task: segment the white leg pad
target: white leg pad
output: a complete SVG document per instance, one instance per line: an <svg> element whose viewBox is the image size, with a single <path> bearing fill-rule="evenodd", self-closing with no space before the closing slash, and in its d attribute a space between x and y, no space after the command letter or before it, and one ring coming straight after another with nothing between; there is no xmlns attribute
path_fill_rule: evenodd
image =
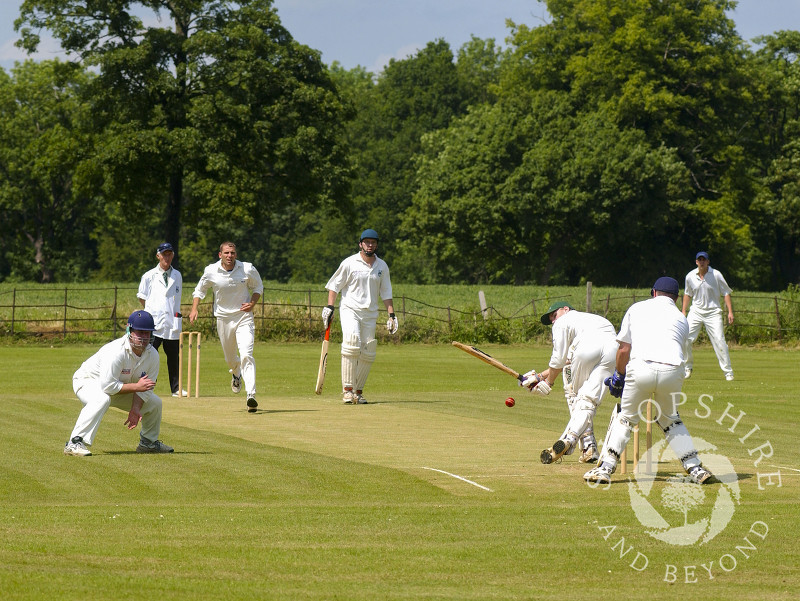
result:
<svg viewBox="0 0 800 601"><path fill-rule="evenodd" d="M353 388L356 381L356 373L360 350L359 338L355 337L344 340L341 346L341 358L342 384L343 388Z"/></svg>
<svg viewBox="0 0 800 601"><path fill-rule="evenodd" d="M577 441L585 433L587 429L592 427L593 419L597 408L595 404L589 400L581 397L573 404L573 408L569 422L566 429L566 435L561 438L568 441L574 446Z"/></svg>
<svg viewBox="0 0 800 601"><path fill-rule="evenodd" d="M368 341L359 354L356 376L355 390L363 390L366 383L369 372L376 356L377 342L376 338Z"/></svg>
<svg viewBox="0 0 800 601"><path fill-rule="evenodd" d="M633 424L621 413L616 410L612 413L612 417L598 464L607 463L612 466L612 470L615 469L617 463L630 438L633 427Z"/></svg>
<svg viewBox="0 0 800 601"><path fill-rule="evenodd" d="M664 432L665 438L671 449L680 460L684 468L688 472L691 468L702 465L697 452L687 428L681 419L678 413L670 415L661 414L656 421Z"/></svg>

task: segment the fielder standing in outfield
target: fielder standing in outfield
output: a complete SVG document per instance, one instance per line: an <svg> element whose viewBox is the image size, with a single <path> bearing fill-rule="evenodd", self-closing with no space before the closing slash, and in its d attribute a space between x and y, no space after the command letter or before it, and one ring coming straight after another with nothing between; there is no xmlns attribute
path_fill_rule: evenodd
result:
<svg viewBox="0 0 800 601"><path fill-rule="evenodd" d="M252 312L263 292L262 280L256 268L250 263L237 260L236 244L224 241L219 248L219 261L207 266L193 293L193 302L189 317L190 322L194 323L198 316L198 305L210 288L214 292L213 313L217 319L217 330L226 362L232 375L231 388L234 393L240 393L243 379L247 397L246 404L250 413L256 412L258 404L255 399L256 391L256 364L253 356L255 331L255 324Z"/></svg>
<svg viewBox="0 0 800 601"><path fill-rule="evenodd" d="M616 356L616 371L606 382L613 397L622 398L613 413L598 465L583 476L589 482L608 483L613 472L648 401L652 396L655 404L656 422L664 432L666 440L693 482L701 484L710 480L712 474L703 468L688 430L678 414L676 400L680 395L684 377L684 352L687 347L689 324L676 305L679 292L678 281L670 277L661 277L655 283L651 291L652 298L632 305L624 316L618 337L619 346Z"/></svg>
<svg viewBox="0 0 800 601"><path fill-rule="evenodd" d="M345 259L325 286L328 291L328 304L322 311L323 324L327 327L333 315L336 297L341 291L340 316L343 338L341 348L343 400L344 404L367 404L363 392L369 372L376 356L376 324L379 312L378 299L382 300L389 314L387 329L392 335L398 331L398 321L393 308L391 281L387 264L375 254L379 240L377 232L372 229L366 229L360 235L359 252Z"/></svg>
<svg viewBox="0 0 800 601"><path fill-rule="evenodd" d="M158 265L144 274L141 279L137 295L144 309L152 315L156 326L152 342L153 348L157 350L162 343L167 360L170 388L173 397L185 396L186 392L180 390L179 373L179 341L182 324L181 304L182 284L182 277L180 272L172 266L175 251L169 241L158 245L156 256Z"/></svg>
<svg viewBox="0 0 800 601"><path fill-rule="evenodd" d="M726 380L731 381L735 378L730 360L729 351L725 338L720 297L724 297L724 302L727 309L727 324L733 324L734 320L731 297L731 290L722 273L710 267L708 255L704 250L696 254L697 268L686 275L682 311L687 318L689 326L689 342L685 372L686 379L691 376L693 365L692 346L699 334L701 327L704 325L720 366L725 375ZM691 306L687 315L690 302Z"/></svg>
<svg viewBox="0 0 800 601"><path fill-rule="evenodd" d="M593 419L602 399L605 389L603 382L613 372L616 347L616 333L610 321L598 315L576 311L567 302L554 302L540 320L545 325L552 325L553 351L547 369L537 375L533 371L525 374L526 378L522 384L536 394L547 395L559 374L563 371L564 389L570 414L570 419L564 432L551 448L543 450L540 457L542 464L549 464L573 452L576 447L583 449L579 461L592 464L599 457L593 429Z"/></svg>
<svg viewBox="0 0 800 601"><path fill-rule="evenodd" d="M89 456L93 453L86 446L92 444L101 421L110 406L129 411L125 424L130 429L134 429L141 419L142 428L136 452L145 453L171 453L174 449L158 440L162 415L162 401L153 391L159 372L159 353L150 345L151 335L155 329L154 319L147 311L139 310L129 316L126 335L107 344L83 363L73 376L73 390L84 406L80 413L69 440L64 447L64 455Z"/></svg>

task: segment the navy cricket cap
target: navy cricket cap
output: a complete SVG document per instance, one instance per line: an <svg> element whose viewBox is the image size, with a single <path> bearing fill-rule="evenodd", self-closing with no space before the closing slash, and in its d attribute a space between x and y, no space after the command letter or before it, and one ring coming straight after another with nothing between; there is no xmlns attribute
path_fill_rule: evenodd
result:
<svg viewBox="0 0 800 601"><path fill-rule="evenodd" d="M679 292L679 284L674 278L665 276L657 279L651 290L654 291L659 291L678 296Z"/></svg>
<svg viewBox="0 0 800 601"><path fill-rule="evenodd" d="M707 260L709 260L709 256L707 252L705 251L701 251L696 254L696 260L702 257L706 259Z"/></svg>
<svg viewBox="0 0 800 601"><path fill-rule="evenodd" d="M161 253L165 251L172 251L174 254L174 249L170 242L162 242L158 247L156 252Z"/></svg>

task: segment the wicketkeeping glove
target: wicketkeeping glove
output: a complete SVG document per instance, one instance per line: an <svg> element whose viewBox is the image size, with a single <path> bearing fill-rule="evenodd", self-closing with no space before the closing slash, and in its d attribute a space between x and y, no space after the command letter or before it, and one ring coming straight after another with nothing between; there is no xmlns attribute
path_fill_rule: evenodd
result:
<svg viewBox="0 0 800 601"><path fill-rule="evenodd" d="M395 313L390 313L386 325L387 329L390 334L394 334L398 331L399 323Z"/></svg>
<svg viewBox="0 0 800 601"><path fill-rule="evenodd" d="M328 305L323 308L322 313L323 324L326 330L332 318L334 311L334 305Z"/></svg>
<svg viewBox="0 0 800 601"><path fill-rule="evenodd" d="M610 394L617 398L621 398L623 391L625 380L625 374L621 374L615 370L612 376L604 380L604 384L609 387Z"/></svg>

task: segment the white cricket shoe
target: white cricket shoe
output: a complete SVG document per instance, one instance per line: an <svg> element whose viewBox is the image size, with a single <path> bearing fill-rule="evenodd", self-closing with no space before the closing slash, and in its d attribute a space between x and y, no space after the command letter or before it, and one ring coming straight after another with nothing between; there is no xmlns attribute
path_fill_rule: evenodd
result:
<svg viewBox="0 0 800 601"><path fill-rule="evenodd" d="M188 397L188 394L186 390L182 390L178 392L173 392L171 396L174 397Z"/></svg>
<svg viewBox="0 0 800 601"><path fill-rule="evenodd" d="M368 404L368 402L364 396L362 392L357 392L355 395L355 403L358 404Z"/></svg>
<svg viewBox="0 0 800 601"><path fill-rule="evenodd" d="M64 450L64 455L81 456L91 456L92 454L90 450L86 447L81 436L76 436L66 443Z"/></svg>
<svg viewBox="0 0 800 601"><path fill-rule="evenodd" d="M357 401L357 397L352 390L345 390L343 395L342 402L345 404L353 404Z"/></svg>
<svg viewBox="0 0 800 601"><path fill-rule="evenodd" d="M604 464L597 466L585 473L583 477L585 481L598 483L602 484L611 482L611 470Z"/></svg>
<svg viewBox="0 0 800 601"><path fill-rule="evenodd" d="M684 375L684 379L688 379L691 377L692 373L692 369L688 369L688 367L685 371Z"/></svg>
<svg viewBox="0 0 800 601"><path fill-rule="evenodd" d="M703 484L710 481L712 477L712 474L701 466L694 466L688 473L692 481L698 484Z"/></svg>
<svg viewBox="0 0 800 601"><path fill-rule="evenodd" d="M592 444L585 448L583 452L579 458L579 461L583 463L596 463L599 458L599 453L597 449L596 445Z"/></svg>
<svg viewBox="0 0 800 601"><path fill-rule="evenodd" d="M734 374L732 373L728 373L725 377L727 381L733 381L734 379Z"/></svg>
<svg viewBox="0 0 800 601"><path fill-rule="evenodd" d="M238 377L234 375L232 375L231 385L231 389L234 394L238 394L241 390L241 376Z"/></svg>

